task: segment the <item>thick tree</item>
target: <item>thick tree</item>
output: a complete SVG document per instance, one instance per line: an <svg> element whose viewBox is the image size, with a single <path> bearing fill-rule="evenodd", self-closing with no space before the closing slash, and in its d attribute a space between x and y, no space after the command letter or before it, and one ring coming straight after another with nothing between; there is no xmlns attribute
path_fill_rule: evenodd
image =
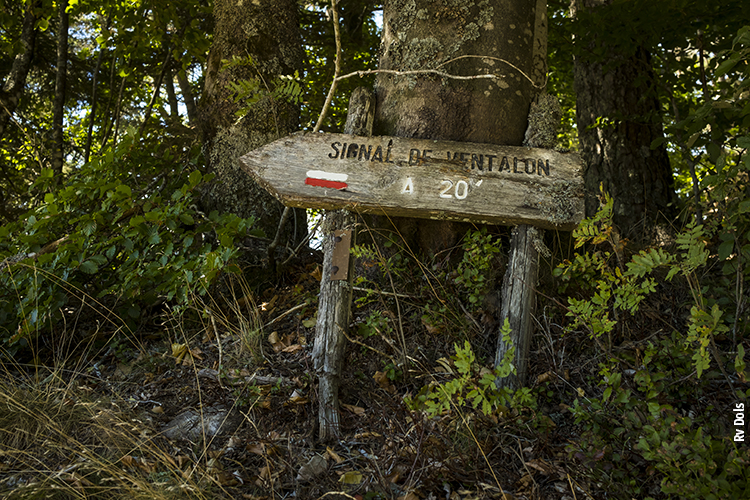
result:
<svg viewBox="0 0 750 500"><path fill-rule="evenodd" d="M380 69L402 72L433 70L464 78L454 78L432 74L395 75L387 73L379 74L377 80L376 133L382 135L521 146L524 141L531 101L544 89L546 81L546 0L534 2L511 0L439 3L426 1L393 0L385 3ZM531 331L531 316L538 255L532 243L536 233L530 226L519 226L514 233L510 269L503 286L505 301L501 315L509 320L516 351L515 363L518 367L518 379L523 383ZM466 230L466 225L436 221L417 221L407 219L396 222L396 228L407 241L426 251L435 251L453 246ZM502 360L507 346L500 340L496 357ZM523 300L511 303L511 294L514 299L523 296ZM514 384L517 379L508 379L507 384Z"/></svg>
<svg viewBox="0 0 750 500"><path fill-rule="evenodd" d="M239 168L238 158L247 152L299 129L299 106L272 92L280 77L292 75L301 68L303 55L300 40L296 2L289 0L279 1L263 0L239 4L226 0L217 0L214 4L215 29L213 42L208 59L204 91L200 105L200 126L211 170L217 174L216 180L204 195L205 209L232 212L243 217L258 217L258 226L270 237L275 235L284 207ZM288 234L297 241L306 233L306 223L303 211L295 210L293 218L287 226ZM233 85L243 85L247 88L257 87L255 95L244 95L243 99L258 99L254 103L238 100L238 91Z"/></svg>
<svg viewBox="0 0 750 500"><path fill-rule="evenodd" d="M585 162L585 183L587 194L587 212L590 216L598 206L597 195L601 186L614 198L614 220L624 235L638 240L649 239L655 222L668 220L674 215L676 199L670 161L663 143L662 116L657 83L651 64L651 57L644 40L636 30L627 27L628 20L611 7L613 0L573 0L571 10L578 19L575 77L577 124L581 153Z"/></svg>
<svg viewBox="0 0 750 500"><path fill-rule="evenodd" d="M436 70L462 77L496 75L498 79L452 79L431 74L400 76L380 73L376 80L377 105L375 123L375 134L380 135L514 145L522 145L530 102L544 85L546 53L542 52L534 37L538 25L544 25L546 30L545 1L534 2L535 8L526 2L507 0L472 2L443 2L392 0L385 2L380 65L380 70L411 71ZM401 233L425 250L450 247L465 231L465 226L457 223L406 220L398 224Z"/></svg>

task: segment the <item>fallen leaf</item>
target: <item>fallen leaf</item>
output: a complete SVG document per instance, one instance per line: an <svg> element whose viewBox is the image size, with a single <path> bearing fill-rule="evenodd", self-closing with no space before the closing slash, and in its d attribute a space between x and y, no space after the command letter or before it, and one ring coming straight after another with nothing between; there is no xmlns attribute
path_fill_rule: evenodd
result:
<svg viewBox="0 0 750 500"><path fill-rule="evenodd" d="M438 334L442 331L440 327L435 325L430 321L428 317L424 316L421 319L422 324L424 325L426 329L429 334Z"/></svg>
<svg viewBox="0 0 750 500"><path fill-rule="evenodd" d="M553 373L552 371L548 371L544 373L537 376L537 384L540 384L548 381L552 379L553 377Z"/></svg>
<svg viewBox="0 0 750 500"><path fill-rule="evenodd" d="M377 384L382 388L391 393L395 393L395 387L391 383L390 379L388 379L387 374L381 371L377 371L373 377Z"/></svg>
<svg viewBox="0 0 750 500"><path fill-rule="evenodd" d="M251 443L246 446L246 450L252 453L263 456L265 453L265 445L262 443Z"/></svg>
<svg viewBox="0 0 750 500"><path fill-rule="evenodd" d="M327 470L327 461L322 455L314 455L306 464L301 467L298 473L297 480L304 481L310 481Z"/></svg>
<svg viewBox="0 0 750 500"><path fill-rule="evenodd" d="M297 352L303 349L303 346L299 344L295 344L287 347L283 348L281 352L288 353L292 353Z"/></svg>
<svg viewBox="0 0 750 500"><path fill-rule="evenodd" d="M269 343L273 344L272 345L280 342L279 335L277 331L274 331L269 334L268 339Z"/></svg>
<svg viewBox="0 0 750 500"><path fill-rule="evenodd" d="M309 398L303 396L296 390L295 389L290 397L287 401L287 403L291 404L295 404L299 405L308 403L309 402Z"/></svg>
<svg viewBox="0 0 750 500"><path fill-rule="evenodd" d="M172 356L175 358L178 363L186 356L189 351L188 346L185 344L173 343L171 347L172 352Z"/></svg>
<svg viewBox="0 0 750 500"><path fill-rule="evenodd" d="M343 474L339 479L339 483L343 484L352 485L356 485L362 483L362 474L357 471L350 471Z"/></svg>
<svg viewBox="0 0 750 500"><path fill-rule="evenodd" d="M326 451L329 457L331 458L338 464L342 463L345 460L341 457L329 447L328 448L327 446Z"/></svg>
<svg viewBox="0 0 750 500"><path fill-rule="evenodd" d="M349 411L357 416L365 416L365 409L361 407L356 406L347 404L341 404L341 406L345 409Z"/></svg>
<svg viewBox="0 0 750 500"><path fill-rule="evenodd" d="M322 278L322 271L320 267L316 265L315 269L310 273L310 276L319 282Z"/></svg>
<svg viewBox="0 0 750 500"><path fill-rule="evenodd" d="M164 410L162 406L154 406L151 411L156 414L160 414L164 413Z"/></svg>

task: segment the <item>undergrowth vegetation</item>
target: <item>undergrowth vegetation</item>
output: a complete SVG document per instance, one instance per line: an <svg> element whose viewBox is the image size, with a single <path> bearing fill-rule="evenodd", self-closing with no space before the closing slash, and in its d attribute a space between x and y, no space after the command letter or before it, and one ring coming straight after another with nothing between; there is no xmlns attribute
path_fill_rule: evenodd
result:
<svg viewBox="0 0 750 500"><path fill-rule="evenodd" d="M63 185L57 185L50 170L44 170L31 188L45 199L15 222L0 227L0 252L7 257L0 275L0 339L3 351L11 355L35 344L41 333L48 334L64 323L75 329L76 311L85 306L94 307L100 315L100 319L125 335L134 335L149 312L163 304L178 308L185 308L193 291L203 294L216 277L230 266L237 253L237 242L252 232L253 221L229 214L201 213L196 206L196 193L210 176L202 176L194 148L157 144L145 149L132 131L120 141L116 150L87 164L68 178Z"/></svg>
<svg viewBox="0 0 750 500"><path fill-rule="evenodd" d="M738 32L733 48L716 56L717 96L671 127L680 129L688 152L705 151L693 166L702 175L698 197L687 203L681 228L664 228L662 242L640 248L622 238L612 223L612 200L602 192L600 210L569 235L547 235L555 250L542 266L527 387L516 390L499 389L496 380L514 372L512 348L498 367L491 366L498 336L509 339L508 325L500 323L495 293L502 270L505 234L486 229L469 230L460 245L439 256L418 259L395 234L380 234L354 249L358 274L342 392L342 439L328 447L314 441L315 374L310 363L321 260L299 261L270 286L259 286L238 264L240 242L254 234L253 221L226 214L203 214L195 204L205 177L195 147L163 144L146 147L133 132L120 141L116 150L81 167L60 184L45 170L32 187L39 201L15 222L0 227L0 360L0 493L8 498L318 498L334 491L348 498L438 498L481 485L485 498L508 498L507 490L532 498L750 498L750 451L745 434L749 392L745 355L749 335L748 290L750 251L750 103L750 27ZM165 436L184 409L200 416L198 437ZM210 408L222 416L214 437L202 428ZM720 77L732 70L743 76L726 87ZM223 425L233 419L239 422L223 436Z"/></svg>

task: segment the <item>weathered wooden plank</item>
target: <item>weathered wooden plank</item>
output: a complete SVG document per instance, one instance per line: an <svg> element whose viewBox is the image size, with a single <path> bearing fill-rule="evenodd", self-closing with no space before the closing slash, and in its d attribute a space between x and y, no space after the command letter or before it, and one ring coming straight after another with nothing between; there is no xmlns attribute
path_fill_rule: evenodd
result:
<svg viewBox="0 0 750 500"><path fill-rule="evenodd" d="M503 225L532 224L542 228L571 230L582 219L584 207L583 196L582 161L576 153L562 153L546 149L388 137L363 137L340 134L296 133L241 157L243 168L283 203L289 206L327 209L342 208L365 213L385 213L389 215L466 221Z"/></svg>

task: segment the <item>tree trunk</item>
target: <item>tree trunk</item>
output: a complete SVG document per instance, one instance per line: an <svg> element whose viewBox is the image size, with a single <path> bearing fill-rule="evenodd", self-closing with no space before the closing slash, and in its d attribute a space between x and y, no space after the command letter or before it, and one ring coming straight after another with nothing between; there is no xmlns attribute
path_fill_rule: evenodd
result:
<svg viewBox="0 0 750 500"><path fill-rule="evenodd" d="M339 404L338 393L347 331L351 320L352 281L353 275L353 259L348 259L347 279L332 279L344 269L336 269L334 248L337 242L337 234L344 230L351 231L351 245L355 244L353 227L357 216L345 210L326 211L323 230L324 240L323 248L324 256L313 357L315 369L318 375L319 429L319 441L326 441L339 436ZM361 87L354 90L350 98L345 133L360 136L370 136L372 132L375 103L375 96L367 89Z"/></svg>
<svg viewBox="0 0 750 500"><path fill-rule="evenodd" d="M585 186L588 197L586 204L587 215L592 215L598 206L597 195L600 185L614 198L614 221L625 236L639 240L650 239L655 222L669 218L675 213L675 195L670 163L665 147L651 148L652 141L663 138L661 112L649 53L635 40L630 40L627 47L608 46L604 34L616 30L621 20L607 18L607 9L612 0L574 0L570 9L578 16L587 15L594 29L578 35L588 50L578 51L575 61L575 79L577 122L581 153L585 163Z"/></svg>
<svg viewBox="0 0 750 500"><path fill-rule="evenodd" d="M20 100L31 65L36 41L36 35L35 24L37 20L35 12L40 2L32 2L27 8L24 19L20 41L24 51L16 55L10 73L7 77L0 92L0 138L4 135L5 129Z"/></svg>
<svg viewBox="0 0 750 500"><path fill-rule="evenodd" d="M278 138L289 134L298 128L299 107L280 99L274 99L268 92L277 76L292 75L302 67L303 52L301 47L297 15L297 2L290 0L257 0L240 4L230 0L217 0L214 4L215 33L208 59L204 92L199 108L199 126L206 149L206 157L211 169L218 177L204 193L202 202L206 211L232 212L242 217L258 217L256 227L262 229L269 238L275 234L284 207L240 169L238 158L246 153ZM248 109L245 103L236 103L231 84L251 80L257 81L262 98ZM300 241L306 233L305 211L295 210L292 223L286 225L288 237ZM243 109L247 111L237 118L236 112ZM235 61L230 65L225 65L222 61Z"/></svg>
<svg viewBox="0 0 750 500"><path fill-rule="evenodd" d="M97 98L98 90L98 78L105 49L100 44L96 63L93 74L91 100L90 99L91 109L89 115L86 144L84 150L84 163L88 163L91 151L93 136L94 123L96 118L96 113L98 102ZM108 16L104 25L103 31L108 30L109 28L111 17Z"/></svg>
<svg viewBox="0 0 750 500"><path fill-rule="evenodd" d="M53 106L53 122L52 133L53 151L51 165L58 182L62 181L64 159L63 144L64 104L65 106L67 71L68 47L68 36L69 16L66 10L69 3L65 0L58 3L58 12L59 22L57 38L58 45L57 50L57 56L55 94Z"/></svg>
<svg viewBox="0 0 750 500"><path fill-rule="evenodd" d="M188 122L191 126L195 126L198 122L198 113L191 85L184 70L179 70L177 73L177 78L181 93L186 107L188 118Z"/></svg>
<svg viewBox="0 0 750 500"><path fill-rule="evenodd" d="M544 87L546 75L546 0L497 0L449 7L428 1L393 0L385 3L381 69L407 70L440 69L454 75L495 74L499 79L452 80L447 78L379 75L376 81L378 104L376 119L376 133L410 137L467 141L521 146L524 140L531 101ZM521 225L514 233L508 274L504 286L503 318L509 318L516 352L515 360L519 375L523 377L531 332L531 317L538 255L532 242L533 228ZM430 221L402 224L400 234L416 233L420 248L444 248L456 243L466 226ZM498 355L507 348L499 338ZM509 379L506 385L512 385L518 379Z"/></svg>
<svg viewBox="0 0 750 500"><path fill-rule="evenodd" d="M532 84L544 84L546 53L540 53L534 35L539 22L546 23L546 1L512 0L497 0L475 3L451 2L450 6L427 0L391 0L385 2L380 69L404 71L438 69L453 75L467 76L485 74L496 74L500 79L456 80L434 76L398 76L379 74L376 80L377 105L374 134L379 135L514 145L522 145L530 102L537 91ZM466 230L467 225L434 221L407 221L399 222L401 235L415 235L411 242L423 249L447 248L456 243Z"/></svg>

